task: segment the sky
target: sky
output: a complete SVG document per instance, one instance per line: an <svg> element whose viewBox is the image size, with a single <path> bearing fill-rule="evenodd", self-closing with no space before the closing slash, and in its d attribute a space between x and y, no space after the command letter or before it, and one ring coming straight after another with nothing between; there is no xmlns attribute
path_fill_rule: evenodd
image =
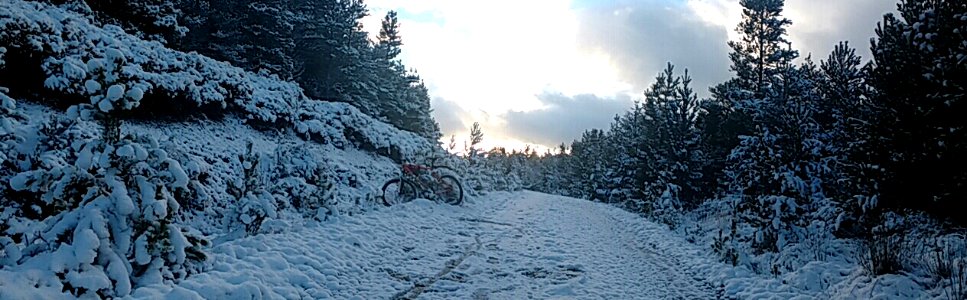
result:
<svg viewBox="0 0 967 300"><path fill-rule="evenodd" d="M708 96L707 88L730 78L727 40L739 38L734 30L741 18L740 0L501 0L479 1L449 0L365 0L371 15L364 20L364 27L375 36L378 32L380 20L390 9L398 12L404 46L400 58L407 67L416 69L427 84L432 99L433 115L440 124L446 143L453 134L461 152L473 122L480 122L484 135L483 150L497 146L522 150L527 144L542 151L579 138L584 131L592 128L607 129L615 115L627 111L670 61L680 73L686 67L693 79L693 88L702 96ZM824 59L838 41L848 41L864 58L869 56L869 41L882 14L895 10L895 0L786 0L784 16L792 20L788 38L804 58L811 53L815 62Z"/></svg>

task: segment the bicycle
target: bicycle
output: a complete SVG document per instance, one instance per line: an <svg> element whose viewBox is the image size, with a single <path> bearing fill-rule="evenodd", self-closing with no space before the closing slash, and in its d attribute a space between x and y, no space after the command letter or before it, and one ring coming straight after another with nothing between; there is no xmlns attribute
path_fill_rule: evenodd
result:
<svg viewBox="0 0 967 300"><path fill-rule="evenodd" d="M448 167L442 166L434 167L411 164L402 164L402 177L390 179L382 187L384 206L391 206L400 203L411 201L417 197L421 197L454 205L462 205L463 197L463 189L462 184L455 176L444 174L440 171L446 170L452 172L454 171Z"/></svg>

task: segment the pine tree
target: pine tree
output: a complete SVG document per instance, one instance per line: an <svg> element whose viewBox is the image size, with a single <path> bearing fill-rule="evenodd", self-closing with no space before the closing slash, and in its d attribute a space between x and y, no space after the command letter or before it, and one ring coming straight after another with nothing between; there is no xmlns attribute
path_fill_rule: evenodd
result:
<svg viewBox="0 0 967 300"><path fill-rule="evenodd" d="M465 151L465 155L472 165L474 164L476 159L480 156L480 149L476 146L483 141L484 134L482 132L479 122L474 122L471 128L470 135L470 144L466 147Z"/></svg>
<svg viewBox="0 0 967 300"><path fill-rule="evenodd" d="M400 105L404 111L402 120L390 123L401 129L416 133L421 136L431 141L436 141L443 137L438 124L433 118L431 114L432 110L430 100L429 92L424 83L414 73L411 80L420 82L415 84L411 83L402 88L405 92L406 97L396 100L402 102ZM393 98L388 101L393 101Z"/></svg>
<svg viewBox="0 0 967 300"><path fill-rule="evenodd" d="M378 93L375 107L371 109L373 113L399 128L416 133L432 141L438 140L441 136L438 125L431 116L430 96L425 85L415 72L407 71L397 56L401 53L402 39L399 30L400 25L395 11L389 11L383 20L373 56Z"/></svg>
<svg viewBox="0 0 967 300"><path fill-rule="evenodd" d="M736 77L712 91L724 107L736 109L727 113L725 118L739 123L726 125L742 128L738 133L739 143L732 151L726 171L731 193L737 202L735 206L742 221L756 230L755 235L741 238L759 252L775 252L803 238L803 230L814 218L819 206L826 207L825 187L830 177L828 170L835 158L830 152L827 135L820 128L821 104L819 86L820 77L817 67L808 59L799 67L791 63L798 56L785 37L785 27L792 23L781 16L783 0L743 1L743 20L738 29L743 35L742 41L729 43L733 50L731 56ZM773 270L778 271L778 265L773 265Z"/></svg>
<svg viewBox="0 0 967 300"><path fill-rule="evenodd" d="M683 75L676 77L674 73L674 67L670 62L665 71L658 76L655 83L645 92L646 114L652 121L653 135L650 148L653 152L650 156L655 162L657 178L651 185L652 190L649 194L662 202L664 207L671 209L693 208L698 202L698 183L695 179L700 178L700 149L698 149L699 136L695 126L698 114L697 97L690 86L691 78L686 69Z"/></svg>
<svg viewBox="0 0 967 300"><path fill-rule="evenodd" d="M735 77L710 89L713 100L702 103L703 111L697 123L702 133L702 148L707 160L703 173L703 182L710 187L728 185L724 172L728 155L740 142L739 137L749 135L755 128L758 121L753 119L756 111L764 98L775 92L773 86L782 72L783 67L797 57L798 53L790 48L785 36L787 26L791 25L791 21L781 16L784 4L784 0L742 0L742 20L735 30L743 35L740 41L729 41L731 68Z"/></svg>
<svg viewBox="0 0 967 300"><path fill-rule="evenodd" d="M617 117L611 128L612 143L621 146L615 155L618 166L608 178L613 178L610 198L612 202L621 202L626 209L637 212L645 212L649 210L647 201L653 200L652 195L647 193L649 187L656 179L652 146L657 145L654 140L648 138L654 136L653 120L646 115L646 105L641 103L635 103L634 107L622 116Z"/></svg>
<svg viewBox="0 0 967 300"><path fill-rule="evenodd" d="M828 182L835 180L829 171L837 161L828 143L828 133L822 129L816 119L820 114L819 71L809 59L801 66L787 65L774 85L776 93L761 104L753 117L761 121L752 135L742 137L742 141L729 158L732 163L729 169L731 188L736 195L741 219L757 230L757 234L750 241L755 250L775 252L787 245L801 241L804 235L804 229L815 219L822 219L817 213L829 207L825 191Z"/></svg>
<svg viewBox="0 0 967 300"><path fill-rule="evenodd" d="M185 0L85 0L74 4L80 4L93 12L97 19L106 23L118 24L128 32L149 39L158 40L168 43L175 43L185 35L188 29L179 23L182 13L178 6ZM65 0L51 1L59 4L73 1Z"/></svg>
<svg viewBox="0 0 967 300"><path fill-rule="evenodd" d="M571 173L575 176L571 180L576 197L592 200L602 200L605 198L603 189L605 185L605 172L608 168L613 166L607 156L610 151L608 151L607 138L605 131L597 129L584 131L580 140L574 142L571 146L571 154L574 158L574 169Z"/></svg>
<svg viewBox="0 0 967 300"><path fill-rule="evenodd" d="M877 144L872 137L870 124L875 120L873 111L868 96L870 92L865 79L866 74L862 67L861 59L846 42L841 42L834 49L826 60L821 63L822 78L820 87L823 100L820 114L817 119L823 131L827 133L827 141L832 154L837 159L831 171L838 180L829 183L826 189L827 196L837 203L838 214L836 222L839 234L849 237L856 237L862 233L860 226L864 222L864 204L877 195L877 178L882 178L879 168L870 163L871 153Z"/></svg>
<svg viewBox="0 0 967 300"><path fill-rule="evenodd" d="M395 59L401 52L401 46L403 45L399 30L400 25L395 11L388 11L381 23L381 27L378 38L378 42L376 46L378 52L382 54L386 60L391 61Z"/></svg>
<svg viewBox="0 0 967 300"><path fill-rule="evenodd" d="M287 0L265 0L251 1L231 0L229 1L212 1L207 4L195 3L194 9L203 10L204 14L197 14L198 18L191 24L195 26L184 42L185 50L194 50L216 59L226 61L236 66L255 72L265 72L277 75L284 80L293 79L297 70L294 54L296 45L293 36L294 24L299 20Z"/></svg>
<svg viewBox="0 0 967 300"><path fill-rule="evenodd" d="M783 66L797 56L797 52L787 48L789 43L786 39L786 26L791 25L791 21L781 16L785 0L743 0L739 2L743 8L742 14L743 18L736 30L743 35L740 41L730 41L729 46L733 49L729 56L732 63L731 70L736 73L735 81L738 89L734 94L728 94L726 99L738 104L751 98L760 98L766 95L767 91L773 83L773 78L779 75Z"/></svg>
<svg viewBox="0 0 967 300"><path fill-rule="evenodd" d="M375 101L367 101L376 99L371 61L367 56L371 54L369 41L366 33L362 29L361 19L367 15L366 6L360 0L339 1L335 0L313 1L302 0L293 5L300 14L300 23L295 27L296 47L295 59L299 62L301 72L296 74L297 80L311 97L330 101L350 102L372 116Z"/></svg>
<svg viewBox="0 0 967 300"><path fill-rule="evenodd" d="M954 213L957 203L967 195L967 163L962 159L967 153L967 123L963 119L967 106L963 101L967 86L967 48L963 44L967 21L967 6L961 1L905 0L898 4L899 15L887 14L876 30L876 37L872 44L873 65L868 79L877 92L872 101L877 113L872 131L880 148L873 150L873 164L880 166L885 173L881 184L879 206L887 210L907 208L925 210L941 217L951 217L963 224L967 222L963 215Z"/></svg>

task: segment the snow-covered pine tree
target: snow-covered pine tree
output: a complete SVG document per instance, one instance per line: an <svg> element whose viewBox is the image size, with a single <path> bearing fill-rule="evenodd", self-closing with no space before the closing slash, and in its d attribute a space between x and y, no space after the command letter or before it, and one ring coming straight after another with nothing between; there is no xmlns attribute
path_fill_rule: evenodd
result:
<svg viewBox="0 0 967 300"><path fill-rule="evenodd" d="M525 149L520 151L514 150L510 153L504 164L505 169L507 169L512 178L509 180L517 183L513 186L512 185L513 190L521 190L527 188L525 180L528 175L529 167L529 149Z"/></svg>
<svg viewBox="0 0 967 300"><path fill-rule="evenodd" d="M642 196L649 205L646 212L650 214L655 210L654 206L659 205L656 201L664 200L677 203L668 203L669 209L681 208L677 198L673 199L669 193L664 193L670 189L678 189L668 185L674 185L667 164L672 163L667 160L673 147L667 143L673 143L669 123L674 121L672 114L668 106L675 101L676 90L681 83L680 78L674 77L674 67L669 63L663 71L657 76L655 81L644 93L643 112L646 123L639 126L644 126L644 135L640 137L641 150L645 151L646 160L643 162L647 164L650 171L645 173L646 179L639 186L642 190Z"/></svg>
<svg viewBox="0 0 967 300"><path fill-rule="evenodd" d="M75 105L67 111L72 120L54 122L39 126L30 139L16 146L17 160L11 165L16 173L5 182L5 194L15 193L13 200L19 210L13 216L36 225L7 229L6 233L15 236L21 257L9 263L17 264L30 262L60 277L66 291L78 296L117 297L128 295L134 287L181 279L198 268L196 263L206 258L199 248L204 240L192 237L192 229L173 224L173 219L180 210L182 202L199 200L179 198L188 195L202 196L200 192L183 192L200 184L182 167L182 163L171 158L163 145L151 138L119 135L117 113L137 106L147 86L118 72L128 61L120 51L108 48L103 57L92 57L84 65L85 71L66 65L58 72L53 72L47 82L48 87L90 95L90 104ZM79 119L98 121L102 128L101 136L96 137L77 131L73 125Z"/></svg>
<svg viewBox="0 0 967 300"><path fill-rule="evenodd" d="M541 157L531 145L526 145L522 151L513 155L520 164L520 168L516 170L521 180L522 188L530 190L539 191L543 189L542 184L543 175L542 170Z"/></svg>
<svg viewBox="0 0 967 300"><path fill-rule="evenodd" d="M862 68L861 59L845 41L836 46L827 59L821 63L822 78L820 88L822 93L821 114L816 118L823 131L827 133L828 145L832 156L836 157L836 163L831 166L831 171L838 180L829 182L825 190L828 197L837 203L834 218L830 223L840 236L849 237L858 237L863 235L863 225L868 223L866 209L871 207L867 203L877 195L877 178L882 178L881 170L870 163L871 152L876 146L869 124L874 121L874 112L868 98L870 91L865 79L866 74Z"/></svg>
<svg viewBox="0 0 967 300"><path fill-rule="evenodd" d="M193 3L191 8L205 11L205 14L198 14L197 18L190 23L199 32L190 32L187 40L182 44L189 50L197 51L213 58L227 62L250 71L258 72L262 71L277 75L284 80L292 80L297 69L294 54L296 45L293 36L294 25L298 20L289 1L279 0L266 0L250 1L230 0L207 2L208 4Z"/></svg>
<svg viewBox="0 0 967 300"><path fill-rule="evenodd" d="M391 11L383 18L377 42L373 50L373 62L378 98L373 109L374 114L384 119L398 128L416 133L430 140L438 140L441 136L438 125L431 115L430 99L428 91L421 79L415 72L406 70L402 63L397 57L401 53L402 39L399 29L400 25L395 11Z"/></svg>
<svg viewBox="0 0 967 300"><path fill-rule="evenodd" d="M273 194L269 192L268 183L271 179L267 174L270 166L266 166L270 161L264 154L255 149L254 142L250 140L246 144L244 153L238 155L237 159L232 163L243 172L241 176L229 182L227 192L236 198L236 206L234 212L226 216L230 218L226 223L240 225L236 231L251 235L258 234L264 221L278 218L279 205Z"/></svg>
<svg viewBox="0 0 967 300"><path fill-rule="evenodd" d="M301 71L296 78L309 97L331 101L339 101L352 103L366 113L372 115L376 100L374 79L372 75L371 60L367 60L367 56L372 54L367 34L362 30L361 19L367 15L366 7L361 0L342 1L332 0L315 1L301 0L293 4L300 20L294 28L296 49L295 57Z"/></svg>
<svg viewBox="0 0 967 300"><path fill-rule="evenodd" d="M607 133L599 129L592 129L584 132L580 140L574 142L571 146L571 154L574 158L574 168L576 169L571 172L573 177L571 182L575 184L578 192L578 197L596 201L604 201L607 197L607 190L605 187L607 183L607 170L616 166L610 156L613 152L609 147Z"/></svg>
<svg viewBox="0 0 967 300"><path fill-rule="evenodd" d="M475 161L480 155L480 149L477 147L483 140L484 135L481 128L479 122L474 122L471 128L470 133L470 144L466 146L465 153L467 160L473 165Z"/></svg>
<svg viewBox="0 0 967 300"><path fill-rule="evenodd" d="M24 116L17 112L16 101L7 95L7 88L0 86L0 166L4 166L7 155L7 151L13 147L13 144L17 142L18 138L16 137L15 126L16 122L24 120ZM0 46L0 70L5 66L4 55L6 52L6 48Z"/></svg>
<svg viewBox="0 0 967 300"><path fill-rule="evenodd" d="M703 103L703 114L698 123L702 133L703 148L707 163L704 169L703 182L708 186L728 185L723 174L727 159L732 149L739 145L739 136L750 134L755 127L755 121L751 119L753 112L760 101L773 89L772 85L781 71L781 67L798 56L797 52L788 47L789 43L786 39L786 27L790 25L791 21L781 16L785 0L741 0L742 20L735 30L742 35L740 41L729 41L731 65L730 69L736 74L732 79L711 88L712 100Z"/></svg>
<svg viewBox="0 0 967 300"><path fill-rule="evenodd" d="M112 0L108 1L98 0L85 0L81 1L71 0L55 0L54 3L87 6L82 9L92 12L101 22L120 25L125 31L146 39L159 40L167 44L174 43L186 35L188 29L178 23L182 13L179 6L183 0Z"/></svg>
<svg viewBox="0 0 967 300"><path fill-rule="evenodd" d="M782 16L784 0L742 0L742 20L736 30L742 35L741 41L730 41L732 67L735 77L712 89L714 105L705 105L707 109L701 122L707 153L711 162L707 167L726 166L718 156L731 149L726 180L739 202L735 206L743 213L739 214L757 231L754 236L748 237L757 251L777 251L778 229L784 225L776 215L768 212L783 212L783 208L796 209L794 198L789 198L783 193L796 194L791 190L787 191L775 174L779 174L788 162L796 161L781 152L800 144L786 130L799 127L792 113L783 106L794 102L791 85L800 83L797 79L802 72L790 63L799 54L790 47L785 37L786 28L792 22ZM722 122L717 129L715 123L709 121ZM706 175L718 173L714 171L706 171Z"/></svg>
<svg viewBox="0 0 967 300"><path fill-rule="evenodd" d="M632 109L621 116L616 117L610 129L611 143L619 148L615 151L615 161L618 165L607 174L610 182L609 203L619 203L629 211L642 212L646 209L645 197L643 193L643 183L647 181L649 174L654 174L650 168L649 145L645 139L651 126L650 121L645 114L645 108L642 103L636 102Z"/></svg>
<svg viewBox="0 0 967 300"><path fill-rule="evenodd" d="M749 241L756 251L776 252L803 239L806 229L814 220L824 222L820 215L828 216L829 205L824 189L833 179L830 172L837 160L828 145L828 133L823 131L816 119L820 111L821 95L818 88L820 77L817 67L808 60L801 66L787 65L773 84L775 93L762 102L753 116L759 122L752 135L742 137L742 142L733 152L729 159L734 163L730 168L731 186L736 198L740 218L755 229L756 234Z"/></svg>
<svg viewBox="0 0 967 300"><path fill-rule="evenodd" d="M413 124L408 119L417 105L414 92L410 87L418 82L418 77L408 75L403 64L396 58L401 52L402 40L399 30L400 25L395 11L389 11L382 20L377 42L373 51L373 72L378 98L369 103L367 110L400 128L410 127L406 129L415 132Z"/></svg>
<svg viewBox="0 0 967 300"><path fill-rule="evenodd" d="M407 75L411 83L403 87L406 97L400 99L405 105L401 105L405 110L403 121L399 123L393 122L398 128L416 133L421 136L431 141L438 141L442 135L438 124L431 114L432 110L429 92L424 83L415 72Z"/></svg>
<svg viewBox="0 0 967 300"><path fill-rule="evenodd" d="M873 64L868 81L878 92L871 100L877 112L872 133L877 138L872 163L884 171L878 204L888 210L909 208L926 211L937 216L951 218L962 224L967 224L967 217L955 211L961 200L967 196L967 163L963 158L967 155L967 124L963 117L967 112L967 106L964 102L967 86L967 46L963 42L967 33L967 6L961 1L905 0L898 4L898 15L887 14L879 24L872 45Z"/></svg>
<svg viewBox="0 0 967 300"><path fill-rule="evenodd" d="M471 128L469 145L465 143L464 156L467 166L463 179L468 188L468 192L475 193L482 193L493 189L493 182L486 163L485 155L479 147L479 145L483 140L484 134L478 121L474 123Z"/></svg>
<svg viewBox="0 0 967 300"><path fill-rule="evenodd" d="M656 81L645 93L646 114L652 121L652 137L649 156L654 160L656 175L655 180L646 186L648 198L652 199L652 215L672 225L675 217L684 209L695 207L699 203L698 183L697 179L701 176L700 170L702 161L698 144L699 134L694 124L698 115L697 97L690 86L691 79L687 71L681 76L675 76L673 64L669 63L665 70L657 76Z"/></svg>

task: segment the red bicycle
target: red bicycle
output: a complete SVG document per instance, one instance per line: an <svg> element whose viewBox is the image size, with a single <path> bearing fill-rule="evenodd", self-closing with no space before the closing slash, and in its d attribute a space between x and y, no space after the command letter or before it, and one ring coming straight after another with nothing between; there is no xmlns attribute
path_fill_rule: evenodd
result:
<svg viewBox="0 0 967 300"><path fill-rule="evenodd" d="M431 200L438 201L453 205L458 205L462 204L463 198L463 190L462 183L454 176L442 173L441 171L446 170L452 171L452 169L445 167L433 167L411 164L402 164L402 177L392 179L386 182L382 187L384 205L389 206L396 204L410 201L418 197L423 197Z"/></svg>

